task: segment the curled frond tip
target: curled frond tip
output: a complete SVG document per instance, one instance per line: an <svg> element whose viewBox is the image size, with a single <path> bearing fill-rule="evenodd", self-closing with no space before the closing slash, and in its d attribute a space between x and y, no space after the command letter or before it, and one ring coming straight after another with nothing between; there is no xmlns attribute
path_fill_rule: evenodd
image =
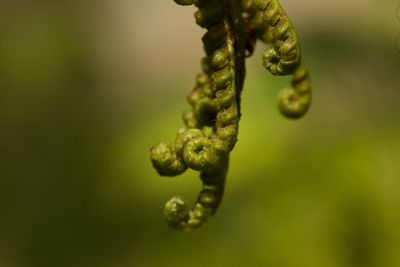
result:
<svg viewBox="0 0 400 267"><path fill-rule="evenodd" d="M164 216L168 225L184 231L192 230L202 225L215 213L221 202L223 195L230 153L237 142L240 114L240 98L245 76L245 58L253 53L256 40L260 40L268 45L262 56L263 66L274 76L292 75L292 87L282 90L278 97L278 107L282 114L290 118L299 118L307 112L311 102L311 85L308 72L302 61L301 51L298 37L293 25L277 0L173 0L177 4L185 6L194 5L199 9L195 14L196 23L207 30L202 39L206 56L201 61L202 72L196 78L195 86L187 97L190 109L183 112L184 127L179 129L174 142L162 142L150 148L150 158L155 169L161 176L175 176L183 173L188 169L199 171L203 187L194 205L190 207L187 201L181 196L175 196L165 204Z"/></svg>

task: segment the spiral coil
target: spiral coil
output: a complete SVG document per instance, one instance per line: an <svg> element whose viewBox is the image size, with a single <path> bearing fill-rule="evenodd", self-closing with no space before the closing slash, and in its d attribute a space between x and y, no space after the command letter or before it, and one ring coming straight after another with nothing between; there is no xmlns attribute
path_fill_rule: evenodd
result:
<svg viewBox="0 0 400 267"><path fill-rule="evenodd" d="M240 112L240 95L245 75L244 58L253 53L256 38L272 45L264 52L264 65L273 75L282 75L293 74L292 88L283 90L280 95L278 105L282 113L290 118L298 118L307 111L310 101L310 85L307 71L301 61L300 47L296 33L291 23L277 1L245 0L173 0L180 5L194 5L199 9L195 14L196 24L208 30L202 38L206 56L202 61L202 73L196 77L196 84L187 99L192 108L182 113L185 126L180 129L174 142L161 142L150 149L150 158L155 169L163 176L177 176L189 168L200 172L200 177L203 185L196 202L192 208L182 196L175 196L166 203L164 212L167 223L174 228L186 231L199 227L214 214L222 200L229 161L229 155L237 141ZM211 133L205 133L211 128Z"/></svg>

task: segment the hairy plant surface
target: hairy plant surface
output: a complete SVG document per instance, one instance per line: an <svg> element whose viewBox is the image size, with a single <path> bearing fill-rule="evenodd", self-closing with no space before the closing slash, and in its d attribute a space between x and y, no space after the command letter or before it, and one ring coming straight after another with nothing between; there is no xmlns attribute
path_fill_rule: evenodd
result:
<svg viewBox="0 0 400 267"><path fill-rule="evenodd" d="M311 86L308 73L302 61L300 45L295 29L277 0L173 0L180 5L194 5L199 8L195 14L196 24L208 30L202 38L206 55L202 61L202 73L197 76L195 87L187 98L191 108L183 113L184 128L179 129L175 142L163 142L151 148L150 155L153 166L162 176L177 176L189 168L199 171L203 187L194 206L190 208L187 201L178 195L174 197L165 204L165 219L170 226L185 231L199 227L215 213L222 199L230 154L237 141L240 112L240 97L245 75L245 58L252 55L256 41L260 40L267 44L263 57L263 65L272 75L293 75L291 87L282 90L278 97L278 106L281 113L288 118L298 119L307 112L311 101Z"/></svg>

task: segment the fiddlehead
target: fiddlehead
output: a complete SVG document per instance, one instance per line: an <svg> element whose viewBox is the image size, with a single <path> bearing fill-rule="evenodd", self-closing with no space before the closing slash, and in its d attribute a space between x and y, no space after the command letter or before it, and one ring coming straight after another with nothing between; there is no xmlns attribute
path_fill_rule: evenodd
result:
<svg viewBox="0 0 400 267"><path fill-rule="evenodd" d="M289 118L296 119L301 117L308 111L311 101L311 83L309 79L309 75L307 70L302 63L296 70L293 75L292 80L292 87L286 88L281 91L278 96L278 107L283 115Z"/></svg>
<svg viewBox="0 0 400 267"><path fill-rule="evenodd" d="M270 45L265 50L263 56L263 66L274 75L287 75L293 73L296 68L301 64L301 52L296 31L286 14L277 0L254 0L247 3L247 9L250 14L250 22L252 27L256 33L258 39L259 39Z"/></svg>
<svg viewBox="0 0 400 267"><path fill-rule="evenodd" d="M198 75L195 87L188 97L188 101L192 109L183 113L183 117L186 127L180 130L174 143L161 143L151 148L151 158L153 165L161 175L171 176L180 174L188 168L200 171L203 188L193 208L189 209L186 201L181 197L174 197L165 205L165 217L169 225L182 230L190 230L199 226L204 222L215 212L222 198L227 170L229 154L237 140L239 115L237 90L237 85L241 86L243 82L235 76L240 71L245 71L236 66L236 61L243 61L242 57L237 56L238 52L235 43L235 31L227 13L223 8L228 2L204 1L196 1L196 5L199 9L195 14L196 22L208 30L202 38L206 55L202 63L203 74ZM206 136L203 130L205 126L212 127L212 132ZM184 1L185 6L191 1ZM244 73L237 75L244 78ZM237 65L245 65L241 63Z"/></svg>
<svg viewBox="0 0 400 267"><path fill-rule="evenodd" d="M281 113L287 117L292 118L298 118L304 115L307 111L311 103L311 84L309 76L301 57L301 50L299 40L297 34L293 25L277 0L245 0L245 4L249 19L250 27L256 32L257 38L268 44L263 54L263 65L272 75L288 75L293 74L292 83L292 88L285 88L278 96L278 107Z"/></svg>
<svg viewBox="0 0 400 267"><path fill-rule="evenodd" d="M293 74L292 89L284 89L280 95L278 106L287 117L296 118L305 113L310 102L310 88L307 71L301 63L301 55L296 34L293 27L277 1L245 0L174 0L178 5L194 5L199 9L195 14L196 23L207 30L202 39L206 55L202 62L202 73L197 76L195 87L186 99L192 108L183 113L184 127L180 129L173 143L160 143L151 148L150 155L153 166L161 176L177 176L189 168L200 172L200 177L203 185L196 202L191 209L184 197L176 196L166 203L164 212L167 223L174 228L186 231L199 227L216 211L222 199L228 167L229 155L237 141L240 112L240 97L245 75L245 57L253 54L256 38L260 39L272 45L264 54L264 66L275 75ZM211 133L207 134L207 129L211 129Z"/></svg>

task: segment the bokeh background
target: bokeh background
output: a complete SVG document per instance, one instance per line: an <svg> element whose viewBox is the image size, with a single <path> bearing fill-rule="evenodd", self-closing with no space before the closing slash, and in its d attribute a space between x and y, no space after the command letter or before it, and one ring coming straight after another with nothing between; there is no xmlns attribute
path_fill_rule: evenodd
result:
<svg viewBox="0 0 400 267"><path fill-rule="evenodd" d="M400 267L400 54L395 45L400 26L396 13L399 0L280 1L299 31L305 60L311 72L314 90L313 105L306 117L298 121L285 120L277 111L275 98L280 89L289 83L289 78L272 76L262 67L261 56L264 45L259 44L253 57L248 60L246 81L242 96L242 116L238 143L232 153L224 200L219 210L209 223L190 233L182 233L166 227L162 217L164 203L175 194L183 195L194 202L201 186L196 173L190 172L176 178L159 177L148 159L150 145L163 140L173 140L177 129L181 126L181 111L189 107L184 98L192 88L203 52L200 39L204 31L194 24L194 7L178 7L171 1L106 0L94 1L43 1L1 0L0 5L0 267L56 267L239 266L304 267Z"/></svg>

